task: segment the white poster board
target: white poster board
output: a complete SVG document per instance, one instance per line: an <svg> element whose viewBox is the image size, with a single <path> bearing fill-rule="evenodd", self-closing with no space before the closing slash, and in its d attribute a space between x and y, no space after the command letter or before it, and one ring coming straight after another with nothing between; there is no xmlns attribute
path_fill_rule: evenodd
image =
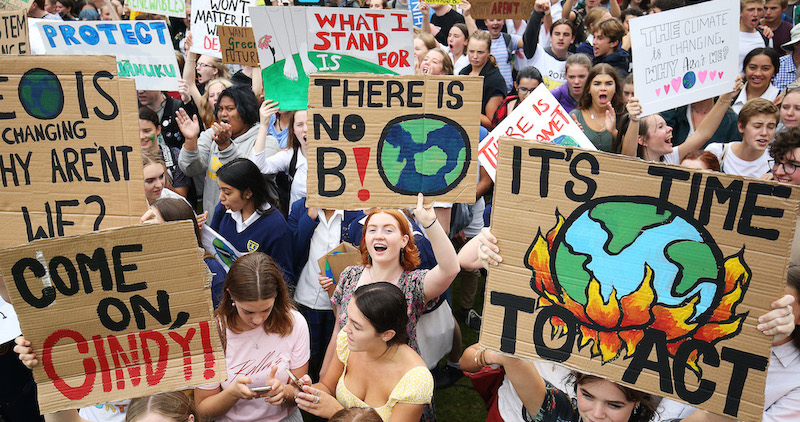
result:
<svg viewBox="0 0 800 422"><path fill-rule="evenodd" d="M478 156L480 165L485 169L492 179L496 180L498 145L499 137L508 137L549 142L561 145L578 147L593 150L597 149L551 93L544 84L540 84L521 104L517 105L509 115L502 121L480 142Z"/></svg>
<svg viewBox="0 0 800 422"><path fill-rule="evenodd" d="M0 344L2 344L12 340L21 335L21 330L16 312L11 304L0 298Z"/></svg>
<svg viewBox="0 0 800 422"><path fill-rule="evenodd" d="M125 3L131 10L159 15L163 15L175 17L183 19L186 18L186 13L185 8L186 4L186 0L127 0Z"/></svg>
<svg viewBox="0 0 800 422"><path fill-rule="evenodd" d="M249 8L256 5L256 0L240 0L236 1L218 0L192 0L191 20L192 42L191 52L210 55L222 59L221 47L217 31L217 25L245 27L251 27L251 22Z"/></svg>
<svg viewBox="0 0 800 422"><path fill-rule="evenodd" d="M265 97L279 102L282 110L305 110L308 105L309 74L320 72L390 74L395 75L408 75L414 73L413 30L410 12L395 9L377 10L350 8L308 7L250 7L253 24L253 33L265 83Z"/></svg>
<svg viewBox="0 0 800 422"><path fill-rule="evenodd" d="M36 25L44 45L46 54L67 55L116 55L118 76L134 78L138 90L178 91L178 80L181 76L168 28L164 21L95 21L67 22L43 20Z"/></svg>
<svg viewBox="0 0 800 422"><path fill-rule="evenodd" d="M631 43L636 55L633 65L636 97L640 100L644 116L720 95L731 90L736 76L742 70L738 68L739 46L739 3L731 0L712 1L636 18L630 21Z"/></svg>

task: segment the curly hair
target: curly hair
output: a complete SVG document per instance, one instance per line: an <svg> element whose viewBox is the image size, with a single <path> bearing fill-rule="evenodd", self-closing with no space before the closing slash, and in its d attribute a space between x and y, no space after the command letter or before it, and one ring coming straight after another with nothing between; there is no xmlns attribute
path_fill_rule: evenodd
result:
<svg viewBox="0 0 800 422"><path fill-rule="evenodd" d="M800 127L795 127L791 128L787 128L777 133L773 141L770 145L769 153L772 158L777 161L781 161L791 154L792 154L795 149L800 148ZM800 160L800 156L797 156L796 159Z"/></svg>

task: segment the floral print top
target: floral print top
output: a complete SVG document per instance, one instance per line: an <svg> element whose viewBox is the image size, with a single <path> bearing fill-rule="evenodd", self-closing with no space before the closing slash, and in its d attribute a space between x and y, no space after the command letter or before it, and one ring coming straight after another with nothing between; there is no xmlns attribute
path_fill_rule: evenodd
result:
<svg viewBox="0 0 800 422"><path fill-rule="evenodd" d="M419 317L424 313L428 305L425 301L423 282L428 270L414 270L412 271L404 271L398 279L396 284L404 294L407 302L407 312L409 319L407 330L409 338L409 346L418 353L420 352L417 341L416 328ZM365 269L363 265L347 267L342 273L331 300L332 304L339 307L340 311L338 323L339 329L343 328L347 321L347 309L360 278ZM434 299L431 304L436 304Z"/></svg>

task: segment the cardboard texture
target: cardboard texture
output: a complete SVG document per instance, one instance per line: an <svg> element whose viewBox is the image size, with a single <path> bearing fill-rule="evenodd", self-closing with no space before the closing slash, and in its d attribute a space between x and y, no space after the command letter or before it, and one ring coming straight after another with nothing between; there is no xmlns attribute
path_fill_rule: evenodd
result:
<svg viewBox="0 0 800 422"><path fill-rule="evenodd" d="M538 357L557 361L580 371L600 375L633 388L675 399L743 421L761 421L771 338L756 330L757 318L770 309L771 302L783 295L800 193L795 186L648 162L637 159L537 142L504 138L500 140L499 169L495 192L492 226L504 262L489 271L480 344L490 349L526 358Z"/></svg>
<svg viewBox="0 0 800 422"><path fill-rule="evenodd" d="M237 27L218 25L217 30L221 45L222 61L227 64L241 64L239 65L259 67L258 54L254 39L252 27Z"/></svg>
<svg viewBox="0 0 800 422"><path fill-rule="evenodd" d="M186 0L129 0L124 4L134 11L163 15L185 19L186 17L186 12L185 8L186 4Z"/></svg>
<svg viewBox="0 0 800 422"><path fill-rule="evenodd" d="M534 9L535 0L475 0L471 2L471 15L476 19L522 19L526 20L530 18L531 13Z"/></svg>
<svg viewBox="0 0 800 422"><path fill-rule="evenodd" d="M30 1L18 0L0 0L0 10L16 11L17 10L23 9L27 11L30 6Z"/></svg>
<svg viewBox="0 0 800 422"><path fill-rule="evenodd" d="M241 27L251 27L251 21L249 7L256 4L256 0L239 0L235 1L221 0L192 0L191 21L191 29L193 40L191 51L200 54L207 54L218 58L222 57L220 40L217 34L217 25L223 25Z"/></svg>
<svg viewBox="0 0 800 422"><path fill-rule="evenodd" d="M6 12L0 11L0 54L6 55L15 54L30 54L30 46L28 33L27 10L23 9L19 10Z"/></svg>
<svg viewBox="0 0 800 422"><path fill-rule="evenodd" d="M476 159L480 117L482 82L480 77L454 76L406 76L330 74L313 74L310 83L308 170L308 206L333 209L363 209L375 206L396 208L416 206L418 192L425 195L427 204L437 201L471 203L475 201Z"/></svg>
<svg viewBox="0 0 800 422"><path fill-rule="evenodd" d="M510 114L493 129L479 144L478 158L481 165L494 181L496 177L498 144L499 138L504 136L525 139L551 142L562 145L578 147L591 150L597 149L566 111L553 96L544 84L540 84L523 102L515 107Z"/></svg>
<svg viewBox="0 0 800 422"><path fill-rule="evenodd" d="M108 56L85 56L78 60L73 56L0 56L0 76L8 79L0 84L0 120L3 128L0 132L4 145L0 158L3 171L0 181L0 247L9 247L40 238L79 234L98 229L136 224L148 207L144 196L135 87L132 80L118 78L115 74L115 59Z"/></svg>
<svg viewBox="0 0 800 422"><path fill-rule="evenodd" d="M393 9L387 10L377 10L350 8L308 7L267 7L250 7L254 34L261 64L266 98L279 102L281 110L306 110L309 103L309 74L317 72L393 74L409 75L414 73L413 36L410 12Z"/></svg>
<svg viewBox="0 0 800 422"><path fill-rule="evenodd" d="M226 378L225 360L216 323L213 319L209 276L190 221L159 224L146 224L64 238L34 241L28 245L0 251L0 271L4 276L25 337L37 351L40 363L34 370L40 410L45 413L144 396L222 381Z"/></svg>
<svg viewBox="0 0 800 422"><path fill-rule="evenodd" d="M347 242L343 242L322 257L318 259L319 268L324 275L334 280L334 285L326 291L331 298L339 281L341 274L347 266L357 265L361 264L362 260L361 254L358 248Z"/></svg>
<svg viewBox="0 0 800 422"><path fill-rule="evenodd" d="M739 3L728 0L716 0L632 19L630 23L632 50L636 51L637 60L632 63L636 85L636 97L640 100L644 116L720 95L733 89L735 77L740 71L739 54Z"/></svg>
<svg viewBox="0 0 800 422"><path fill-rule="evenodd" d="M47 54L82 55L112 55L117 57L116 67L118 76L133 78L136 82L136 88L140 90L153 90L174 91L178 90L178 80L181 76L168 28L165 21L137 21L133 22L117 21L81 21L63 22L46 20L37 24Z"/></svg>

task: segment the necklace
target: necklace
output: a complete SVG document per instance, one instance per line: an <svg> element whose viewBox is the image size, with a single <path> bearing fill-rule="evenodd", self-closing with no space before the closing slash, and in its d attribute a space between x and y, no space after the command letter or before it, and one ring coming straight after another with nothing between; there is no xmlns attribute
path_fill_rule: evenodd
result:
<svg viewBox="0 0 800 422"><path fill-rule="evenodd" d="M395 280L399 279L403 272L403 271L402 267L400 271L395 277L390 277L389 280L376 280L373 276L371 270L372 267L368 267L367 270L369 273L370 279L374 282L384 281Z"/></svg>
<svg viewBox="0 0 800 422"><path fill-rule="evenodd" d="M598 122L594 114L590 109L589 112L592 121L601 128L601 132L605 130L605 126L604 122Z"/></svg>

